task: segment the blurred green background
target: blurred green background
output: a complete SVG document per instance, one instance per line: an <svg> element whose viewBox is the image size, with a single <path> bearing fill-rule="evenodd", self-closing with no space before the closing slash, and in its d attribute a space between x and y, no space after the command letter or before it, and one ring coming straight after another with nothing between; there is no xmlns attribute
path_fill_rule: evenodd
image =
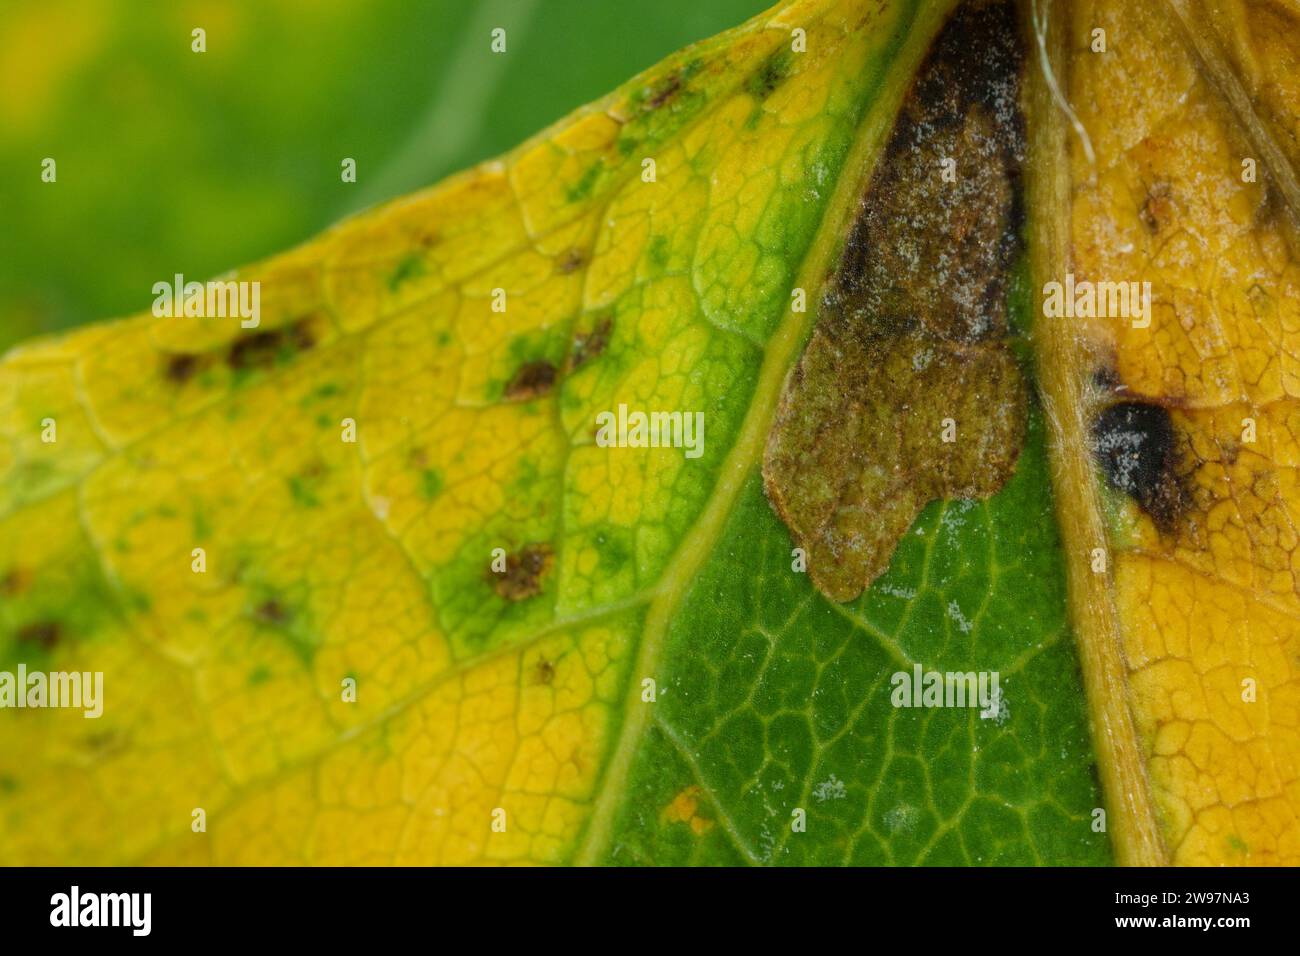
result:
<svg viewBox="0 0 1300 956"><path fill-rule="evenodd" d="M499 153L680 47L735 25L771 5L772 0L88 0L0 0L0 351L28 336L147 309L152 284L178 273L201 280L291 246L351 212L435 182L452 172ZM507 53L493 55L488 45L493 27L507 30ZM346 185L339 177L343 157L356 159L358 182ZM57 183L40 181L43 158L57 160ZM191 30L206 29L206 53L191 52Z"/></svg>

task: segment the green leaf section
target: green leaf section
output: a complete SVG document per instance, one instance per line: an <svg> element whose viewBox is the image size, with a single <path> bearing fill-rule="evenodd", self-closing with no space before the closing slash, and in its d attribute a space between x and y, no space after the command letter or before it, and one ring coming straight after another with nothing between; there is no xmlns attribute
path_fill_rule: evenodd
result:
<svg viewBox="0 0 1300 956"><path fill-rule="evenodd" d="M668 635L652 719L631 773L609 850L609 862L626 864L1103 865L1112 862L1108 836L1093 830L1093 809L1101 806L1076 656L1066 617L1063 569L1050 496L1041 411L1034 408L1025 451L1011 482L989 502L934 502L924 510L895 553L890 568L860 599L845 606L826 601L792 565L789 537L765 500L757 476L749 482L711 558L678 612ZM917 664L928 671L998 671L1003 702L997 717L981 718L978 708L894 708L890 677ZM807 812L804 832L792 830L796 807Z"/></svg>

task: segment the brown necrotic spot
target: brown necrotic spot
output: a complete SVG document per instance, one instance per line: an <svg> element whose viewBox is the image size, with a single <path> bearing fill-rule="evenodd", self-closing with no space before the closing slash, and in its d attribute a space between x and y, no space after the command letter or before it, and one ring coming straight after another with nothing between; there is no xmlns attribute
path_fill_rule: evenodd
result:
<svg viewBox="0 0 1300 956"><path fill-rule="evenodd" d="M282 346L283 334L280 330L268 330L255 333L241 338L231 345L227 357L227 362L232 369L241 370L269 367L274 364Z"/></svg>
<svg viewBox="0 0 1300 956"><path fill-rule="evenodd" d="M504 391L505 398L514 401L527 401L549 393L555 384L558 374L554 365L546 360L537 360L525 364L518 369Z"/></svg>
<svg viewBox="0 0 1300 956"><path fill-rule="evenodd" d="M300 319L287 329L287 340L290 347L299 352L305 352L314 348L319 341L321 329L326 321L321 315L313 314Z"/></svg>
<svg viewBox="0 0 1300 956"><path fill-rule="evenodd" d="M1106 408L1095 417L1092 429L1093 453L1111 486L1132 498L1151 518L1159 530L1166 533L1173 531L1191 504L1191 497L1179 472L1180 442L1168 409L1159 405L1137 402L1122 402Z"/></svg>
<svg viewBox="0 0 1300 956"><path fill-rule="evenodd" d="M759 100L764 100L782 84L789 74L794 54L785 45L768 57L746 83L746 91Z"/></svg>
<svg viewBox="0 0 1300 956"><path fill-rule="evenodd" d="M543 579L553 563L553 551L547 543L530 544L506 557L506 571L494 572L489 565L488 573L498 596L505 600L514 602L528 599L541 593Z"/></svg>
<svg viewBox="0 0 1300 956"><path fill-rule="evenodd" d="M539 685L551 685L554 679L555 671L554 665L551 661L540 657L533 669L533 683Z"/></svg>
<svg viewBox="0 0 1300 956"><path fill-rule="evenodd" d="M1157 234L1172 220L1174 213L1170 184L1163 182L1158 182L1149 187L1139 213L1139 218L1150 233Z"/></svg>
<svg viewBox="0 0 1300 956"><path fill-rule="evenodd" d="M563 275L573 274L585 264L585 255L581 249L573 247L561 254L555 261L555 268L557 273Z"/></svg>
<svg viewBox="0 0 1300 956"><path fill-rule="evenodd" d="M60 641L62 637L62 630L58 623L49 621L41 621L26 625L18 630L15 635L18 642L38 647L46 651L52 650Z"/></svg>
<svg viewBox="0 0 1300 956"><path fill-rule="evenodd" d="M1239 460L1243 447L1242 442L1233 436L1219 438L1215 442L1219 450L1220 461L1225 466L1231 467Z"/></svg>
<svg viewBox="0 0 1300 956"><path fill-rule="evenodd" d="M612 326L612 318L605 316L599 320L592 329L575 333L569 359L570 370L576 370L603 353L608 344Z"/></svg>
<svg viewBox="0 0 1300 956"><path fill-rule="evenodd" d="M1024 126L1018 103L1024 59L1014 5L1008 1L965 4L941 32L908 94L849 231L840 263L823 288L819 318L803 355L786 383L765 452L763 474L768 497L808 556L808 570L819 591L836 600L851 600L887 568L895 546L927 502L940 497L988 498L1013 474L1024 437L1028 391L1007 340L1007 293L1012 265L1020 250ZM942 175L948 160L955 161L955 177Z"/></svg>
<svg viewBox="0 0 1300 956"><path fill-rule="evenodd" d="M185 353L166 355L163 362L163 374L166 380L177 385L182 385L191 380L201 369L203 362L203 356Z"/></svg>
<svg viewBox="0 0 1300 956"><path fill-rule="evenodd" d="M229 347L226 360L230 368L237 371L269 368L279 361L310 350L316 346L319 336L318 327L323 321L315 316L307 316L284 328L263 330L241 337Z"/></svg>
<svg viewBox="0 0 1300 956"><path fill-rule="evenodd" d="M262 601L253 611L253 618L260 623L272 626L281 626L289 622L290 616L288 609L278 600L273 598Z"/></svg>
<svg viewBox="0 0 1300 956"><path fill-rule="evenodd" d="M31 586L32 576L30 570L19 567L14 567L0 577L0 597L14 597L26 591Z"/></svg>
<svg viewBox="0 0 1300 956"><path fill-rule="evenodd" d="M683 81L680 73L675 72L650 90L644 102L644 109L651 111L659 109L677 95L682 87Z"/></svg>
<svg viewBox="0 0 1300 956"><path fill-rule="evenodd" d="M80 741L83 752L94 759L99 760L128 751L131 743L131 735L121 730L104 730L89 732L83 736Z"/></svg>

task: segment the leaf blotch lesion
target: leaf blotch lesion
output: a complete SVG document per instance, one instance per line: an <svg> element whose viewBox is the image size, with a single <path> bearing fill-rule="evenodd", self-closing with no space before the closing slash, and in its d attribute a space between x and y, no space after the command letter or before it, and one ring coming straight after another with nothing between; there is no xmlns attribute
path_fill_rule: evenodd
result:
<svg viewBox="0 0 1300 956"><path fill-rule="evenodd" d="M587 257L584 251L577 247L571 247L555 258L555 272L560 275L570 275L581 269L586 263Z"/></svg>
<svg viewBox="0 0 1300 956"><path fill-rule="evenodd" d="M21 595L30 588L33 576L29 568L14 566L7 571L0 579L0 598L12 598Z"/></svg>
<svg viewBox="0 0 1300 956"><path fill-rule="evenodd" d="M543 580L552 568L554 561L554 552L550 545L544 542L529 544L505 557L505 571L497 573L490 565L487 572L497 596L510 602L518 602L537 596L542 592Z"/></svg>
<svg viewBox="0 0 1300 956"><path fill-rule="evenodd" d="M536 686L549 686L554 683L555 673L555 664L551 661L544 657L540 657L533 666L531 676L531 683Z"/></svg>
<svg viewBox="0 0 1300 956"><path fill-rule="evenodd" d="M652 113L680 100L688 90L687 83L704 68L704 63L696 58L670 72L654 83L638 92L641 110L646 113Z"/></svg>
<svg viewBox="0 0 1300 956"><path fill-rule="evenodd" d="M850 228L838 267L824 286L816 326L798 364L787 379L766 448L763 471L768 498L808 557L808 572L821 593L839 602L854 599L887 568L897 542L929 501L939 498L985 498L995 494L1012 475L1025 439L1029 391L1010 343L1008 296L1013 265L1021 253L1023 217L1021 179L1026 137L1018 100L1024 55L1012 2L968 3L945 25L912 86Z"/></svg>
<svg viewBox="0 0 1300 956"><path fill-rule="evenodd" d="M1139 211L1139 218L1143 225L1151 235L1158 235L1170 225L1176 214L1172 196L1172 188L1168 182L1156 182L1149 186Z"/></svg>
<svg viewBox="0 0 1300 956"><path fill-rule="evenodd" d="M226 353L226 364L236 374L273 368L315 348L319 340L318 320L308 316L284 328L259 330L236 340L229 347Z"/></svg>
<svg viewBox="0 0 1300 956"><path fill-rule="evenodd" d="M1186 441L1175 426L1169 409L1157 404L1138 401L1123 401L1105 407L1095 417L1092 428L1093 453L1110 485L1135 501L1163 534L1174 533L1195 505L1181 462L1187 459Z"/></svg>
<svg viewBox="0 0 1300 956"><path fill-rule="evenodd" d="M580 330L574 334L568 360L569 371L575 371L602 355L609 344L613 326L612 316L605 315L600 317L590 329Z"/></svg>
<svg viewBox="0 0 1300 956"><path fill-rule="evenodd" d="M165 380L174 385L181 386L193 380L208 364L207 357L202 355L191 353L174 353L163 356L163 376Z"/></svg>
<svg viewBox="0 0 1300 956"><path fill-rule="evenodd" d="M246 614L256 628L282 642L284 647L306 667L311 664L322 641L322 636L313 625L305 602L291 598L289 593L296 593L296 588L283 589L254 585L252 598L247 606Z"/></svg>
<svg viewBox="0 0 1300 956"><path fill-rule="evenodd" d="M559 377L558 370L550 360L541 359L528 362L518 368L504 390L504 398L509 401L530 401L549 394L554 388Z"/></svg>
<svg viewBox="0 0 1300 956"><path fill-rule="evenodd" d="M37 648L42 651L47 652L51 651L60 644L64 636L63 628L57 621L47 620L40 620L26 625L18 629L14 635L18 644Z"/></svg>
<svg viewBox="0 0 1300 956"><path fill-rule="evenodd" d="M292 616L289 610L278 598L267 598L253 608L252 615L256 622L273 627L279 627L288 624Z"/></svg>
<svg viewBox="0 0 1300 956"><path fill-rule="evenodd" d="M746 91L759 102L764 101L784 83L791 73L795 54L789 48L783 46L767 58L749 78L745 85Z"/></svg>
<svg viewBox="0 0 1300 956"><path fill-rule="evenodd" d="M659 83L648 90L642 104L642 108L647 111L657 110L672 100L682 90L683 80L680 72L674 72Z"/></svg>

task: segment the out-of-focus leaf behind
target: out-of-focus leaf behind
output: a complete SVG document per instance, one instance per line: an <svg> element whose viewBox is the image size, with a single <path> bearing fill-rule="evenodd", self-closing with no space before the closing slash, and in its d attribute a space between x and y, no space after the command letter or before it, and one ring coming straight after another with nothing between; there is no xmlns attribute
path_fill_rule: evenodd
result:
<svg viewBox="0 0 1300 956"><path fill-rule="evenodd" d="M666 0L646 5L559 0L374 0L363 4L326 0L242 0L149 4L126 0L46 0L0 5L0 340L0 351L24 338L138 310L149 301L151 285L177 272L201 280L300 241L345 214L417 188L499 152L689 42L718 32L764 9L766 0ZM47 156L57 160L58 189L40 182L40 163ZM507 55L492 54L488 34L497 25L507 30ZM342 157L357 159L358 183L344 185L339 175ZM207 53L191 52L191 30L207 30Z"/></svg>

